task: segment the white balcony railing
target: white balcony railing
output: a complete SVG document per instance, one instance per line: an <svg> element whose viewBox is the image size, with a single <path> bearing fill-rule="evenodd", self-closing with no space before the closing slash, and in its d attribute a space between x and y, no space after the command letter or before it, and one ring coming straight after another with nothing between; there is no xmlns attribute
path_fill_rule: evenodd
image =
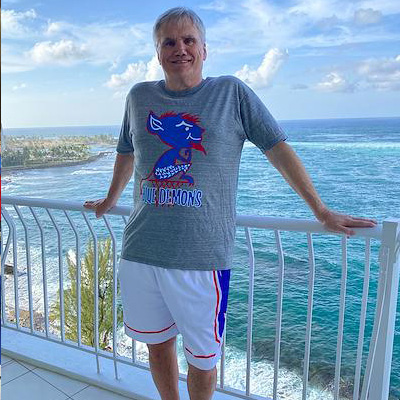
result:
<svg viewBox="0 0 400 400"><path fill-rule="evenodd" d="M5 267L12 268L13 279L6 285L2 278L1 320L2 324L2 351L7 354L128 396L144 399L156 398L148 365L139 359L137 345L133 340L131 357L118 354L118 332L117 259L119 238L130 213L130 207L114 207L110 213L97 220L80 203L18 197L2 196L3 221L1 271L4 278ZM365 239L365 261L357 352L354 379L353 400L388 400L399 278L400 220L390 219L372 229L355 229L356 237ZM285 261L281 236L282 231L303 232L307 237L309 273L308 290L308 308L305 338L302 399L306 400L309 388L309 372L316 264L313 246L315 234L338 235L326 231L318 221L238 215L236 224L244 229L248 252L249 269L246 370L243 390L232 389L226 383L225 342L219 368L219 377L215 399L268 399L254 394L251 386L250 371L252 359L253 313L255 254L253 249L252 230L260 229L274 232L278 263L278 283L274 367L272 398L277 400L279 379ZM99 267L98 240L106 234L112 239L113 334L108 351L99 348ZM90 237L94 244L94 306L93 327L95 340L93 346L82 344L82 330L81 311L85 305L81 296L81 260L84 242ZM65 326L64 291L68 284L65 278L66 243L74 243L76 264L77 322L77 340L66 339ZM333 399L338 400L340 391L342 351L345 338L344 328L348 266L348 237L341 235L342 268ZM378 241L380 248L378 286L376 298L371 299L370 286L370 253L372 240ZM368 355L362 353L366 342L365 327L368 301L377 303ZM54 297L55 284L58 289L60 317L54 328L49 319L49 297ZM43 329L36 326L35 317L38 307L43 311ZM180 374L182 391L186 375ZM26 286L19 283L19 279L26 281ZM58 275L57 282L49 281Z"/></svg>

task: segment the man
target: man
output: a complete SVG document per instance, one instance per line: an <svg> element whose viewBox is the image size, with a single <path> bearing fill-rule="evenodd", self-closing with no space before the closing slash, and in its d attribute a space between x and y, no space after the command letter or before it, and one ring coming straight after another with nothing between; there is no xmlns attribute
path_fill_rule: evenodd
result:
<svg viewBox="0 0 400 400"><path fill-rule="evenodd" d="M122 254L118 272L124 313L125 332L134 339L147 343L152 376L163 400L178 400L178 367L176 357L176 335L181 332L188 365L188 391L192 400L210 400L216 386L216 364L220 356L224 330L235 230L235 207L238 171L242 147L246 138L256 144L290 184L309 205L317 218L330 230L353 235L352 227L373 227L374 221L334 213L325 206L316 192L301 162L287 143L285 135L259 99L244 83L234 77L202 78L202 67L207 55L204 26L199 17L192 11L185 8L174 8L163 14L154 25L154 37L159 61L165 74L165 81L139 83L132 88L127 99L112 181L106 199L85 202L86 207L94 209L98 218L114 206L135 170L134 211L125 229Z"/></svg>

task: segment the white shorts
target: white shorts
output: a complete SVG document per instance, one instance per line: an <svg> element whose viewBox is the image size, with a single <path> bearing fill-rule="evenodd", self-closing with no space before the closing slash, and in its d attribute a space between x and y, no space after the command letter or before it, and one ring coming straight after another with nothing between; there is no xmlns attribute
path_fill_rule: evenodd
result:
<svg viewBox="0 0 400 400"><path fill-rule="evenodd" d="M120 283L125 332L129 336L134 339L149 344L155 344L162 343L174 337L179 333L182 334L185 355L188 363L202 370L209 370L214 368L220 358L225 326L225 318L228 299L230 270L206 271L171 269L162 268L121 259L118 268L118 278Z"/></svg>

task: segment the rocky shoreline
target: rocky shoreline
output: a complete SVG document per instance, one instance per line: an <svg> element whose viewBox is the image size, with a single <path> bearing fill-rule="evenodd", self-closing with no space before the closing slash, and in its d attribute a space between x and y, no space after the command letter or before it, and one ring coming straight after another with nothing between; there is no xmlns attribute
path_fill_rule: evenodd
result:
<svg viewBox="0 0 400 400"><path fill-rule="evenodd" d="M36 169L40 169L58 167L62 167L80 165L96 161L100 158L108 155L114 153L111 151L101 151L97 155L93 155L85 159L81 160L76 160L56 162L49 162L45 163L26 166L22 166L2 167L2 175L6 175L13 172L27 170Z"/></svg>

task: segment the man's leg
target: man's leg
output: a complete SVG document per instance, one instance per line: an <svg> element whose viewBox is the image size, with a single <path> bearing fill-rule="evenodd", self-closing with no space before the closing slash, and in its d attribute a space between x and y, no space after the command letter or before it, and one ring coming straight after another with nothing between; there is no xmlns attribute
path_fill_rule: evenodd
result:
<svg viewBox="0 0 400 400"><path fill-rule="evenodd" d="M147 344L149 351L149 361L153 379L162 399L163 400L179 400L178 380L179 374L176 351L176 336L163 343L157 344Z"/></svg>
<svg viewBox="0 0 400 400"><path fill-rule="evenodd" d="M216 387L217 377L217 370L215 366L212 370L202 370L197 368L190 364L188 364L189 368L187 380L188 389L191 400L209 400L211 399Z"/></svg>

